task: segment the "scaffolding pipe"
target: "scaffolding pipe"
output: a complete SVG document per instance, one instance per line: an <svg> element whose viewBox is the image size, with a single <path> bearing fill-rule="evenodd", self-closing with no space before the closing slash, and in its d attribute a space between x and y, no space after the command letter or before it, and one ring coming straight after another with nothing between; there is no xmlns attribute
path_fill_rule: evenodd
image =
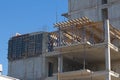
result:
<svg viewBox="0 0 120 80"><path fill-rule="evenodd" d="M58 80L60 80L60 73L62 72L63 68L63 57L60 53L60 55L58 55ZM60 27L59 29L59 46L63 45L62 44L61 41L62 43L62 35Z"/></svg>
<svg viewBox="0 0 120 80"><path fill-rule="evenodd" d="M58 80L60 80L60 73L64 72L63 71L63 56L62 55L58 55Z"/></svg>
<svg viewBox="0 0 120 80"><path fill-rule="evenodd" d="M104 21L105 35L105 41L106 45L105 52L105 57L106 69L107 73L106 76L106 80L111 80L111 75L110 74L111 68L111 64L110 51L110 45L109 47L110 41L110 31L109 24L109 20L108 19Z"/></svg>

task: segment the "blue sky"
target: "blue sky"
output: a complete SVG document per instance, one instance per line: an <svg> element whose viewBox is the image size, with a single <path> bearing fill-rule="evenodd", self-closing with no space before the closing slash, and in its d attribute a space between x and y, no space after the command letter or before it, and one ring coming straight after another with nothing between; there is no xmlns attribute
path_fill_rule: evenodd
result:
<svg viewBox="0 0 120 80"><path fill-rule="evenodd" d="M16 32L23 34L33 32L44 30L45 31L50 31L54 30L53 25L56 21L56 10L57 12L58 21L62 21L65 19L60 15L63 13L67 12L67 6L68 8L67 0L0 0L0 32L1 37L0 38L0 64L3 64L3 74L6 75L7 75L7 69L8 63L7 59L8 45L8 41L10 37L15 35Z"/></svg>

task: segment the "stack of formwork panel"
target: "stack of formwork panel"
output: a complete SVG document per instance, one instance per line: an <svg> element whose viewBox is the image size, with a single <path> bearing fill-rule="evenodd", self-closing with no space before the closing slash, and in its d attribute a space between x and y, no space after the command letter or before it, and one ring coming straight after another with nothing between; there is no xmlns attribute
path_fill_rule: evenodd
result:
<svg viewBox="0 0 120 80"><path fill-rule="evenodd" d="M33 56L34 55L35 47L34 34L33 36L29 36L29 40L28 43L29 41L28 48L28 52L27 56Z"/></svg>
<svg viewBox="0 0 120 80"><path fill-rule="evenodd" d="M37 56L41 54L42 54L43 50L43 45L45 50L47 47L47 42L46 44L47 40L48 39L44 39L45 37L49 38L46 36L48 34L44 32L35 32L37 33L32 33L18 36L12 37L9 41L8 59L10 60L14 60L24 58Z"/></svg>
<svg viewBox="0 0 120 80"><path fill-rule="evenodd" d="M28 52L28 46L29 42L28 44L29 40L28 37L29 39L29 34L26 34L22 36L22 50L21 48L22 53L22 57L23 57L27 56Z"/></svg>
<svg viewBox="0 0 120 80"><path fill-rule="evenodd" d="M42 47L41 47L43 42L42 37L43 39L43 34L37 34L39 35L35 35L35 55L37 55L42 54L41 50L42 52Z"/></svg>
<svg viewBox="0 0 120 80"><path fill-rule="evenodd" d="M22 49L21 45L22 47L22 37L20 36L18 37L13 37L13 38L9 40L9 47L8 54L9 52L8 57L9 59L13 59L20 58L22 53L21 49Z"/></svg>

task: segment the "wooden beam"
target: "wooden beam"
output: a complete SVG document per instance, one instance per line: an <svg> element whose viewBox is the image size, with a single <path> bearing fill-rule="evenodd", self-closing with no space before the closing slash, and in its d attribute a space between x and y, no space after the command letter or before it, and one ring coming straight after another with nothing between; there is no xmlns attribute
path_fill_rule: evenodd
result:
<svg viewBox="0 0 120 80"><path fill-rule="evenodd" d="M120 36L116 35L114 32L110 31L111 34L120 40Z"/></svg>

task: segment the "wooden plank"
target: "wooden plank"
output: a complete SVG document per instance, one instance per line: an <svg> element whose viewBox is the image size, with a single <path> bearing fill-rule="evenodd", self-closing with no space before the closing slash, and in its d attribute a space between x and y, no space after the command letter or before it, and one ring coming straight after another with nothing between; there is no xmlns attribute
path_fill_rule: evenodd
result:
<svg viewBox="0 0 120 80"><path fill-rule="evenodd" d="M117 38L120 39L120 36L115 34L113 31L110 31L111 34Z"/></svg>

